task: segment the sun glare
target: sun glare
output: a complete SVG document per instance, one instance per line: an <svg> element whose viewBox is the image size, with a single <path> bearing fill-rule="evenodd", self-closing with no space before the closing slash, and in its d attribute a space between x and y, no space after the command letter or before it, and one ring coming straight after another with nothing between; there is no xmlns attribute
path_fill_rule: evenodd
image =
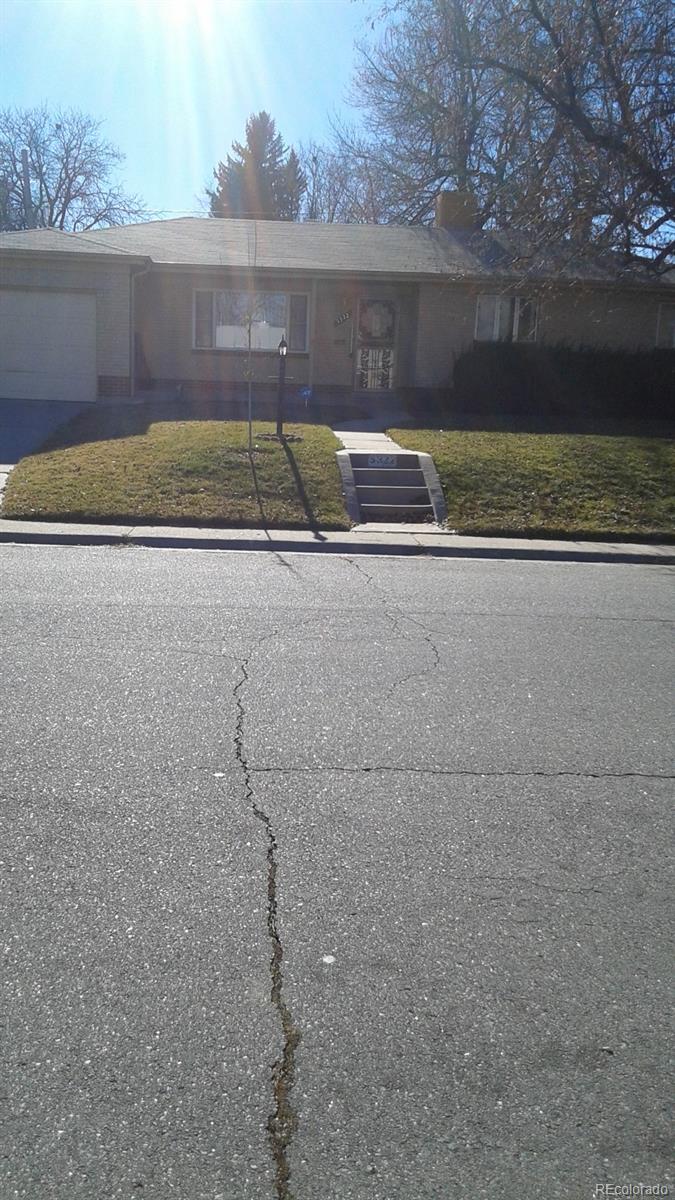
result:
<svg viewBox="0 0 675 1200"><path fill-rule="evenodd" d="M176 29L184 29L193 24L197 17L197 4L190 0L163 0L161 7L161 14L170 26Z"/></svg>
<svg viewBox="0 0 675 1200"><path fill-rule="evenodd" d="M225 155L234 139L241 136L249 113L273 107L273 94L281 76L278 61L270 71L268 30L260 27L260 10L251 0L131 0L123 11L128 18L134 15L133 27L141 59L152 82L147 118L153 119L159 135L146 151L167 181L169 191L183 186L186 179L195 180L192 207L200 212L215 166Z"/></svg>
<svg viewBox="0 0 675 1200"><path fill-rule="evenodd" d="M213 15L216 8L224 8L227 4L227 0L138 0L141 9L158 24L163 24L173 33L186 31L196 27L202 32L207 32L213 28Z"/></svg>

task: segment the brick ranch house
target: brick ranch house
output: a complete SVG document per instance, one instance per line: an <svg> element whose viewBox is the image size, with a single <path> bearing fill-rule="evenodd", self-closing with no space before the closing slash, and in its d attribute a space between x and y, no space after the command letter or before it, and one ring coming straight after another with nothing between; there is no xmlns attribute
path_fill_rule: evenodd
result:
<svg viewBox="0 0 675 1200"><path fill-rule="evenodd" d="M285 336L292 387L340 401L353 397L374 409L390 391L447 387L457 355L476 341L508 340L628 348L672 347L675 340L675 292L672 282L653 278L641 266L620 269L613 260L574 258L568 247L534 254L506 233L475 229L471 197L446 191L438 197L435 227L402 227L183 218L71 234L49 229L0 234L0 398L94 401L100 397L127 397L180 387L180 395L233 394L246 383L250 323L253 380L258 389L272 388L279 340Z"/></svg>

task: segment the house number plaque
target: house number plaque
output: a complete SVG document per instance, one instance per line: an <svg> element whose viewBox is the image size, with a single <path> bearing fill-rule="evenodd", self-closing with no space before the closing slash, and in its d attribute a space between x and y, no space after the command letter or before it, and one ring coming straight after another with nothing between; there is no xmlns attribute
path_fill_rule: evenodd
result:
<svg viewBox="0 0 675 1200"><path fill-rule="evenodd" d="M396 467L396 456L392 455L368 455L368 466L371 468L389 468Z"/></svg>

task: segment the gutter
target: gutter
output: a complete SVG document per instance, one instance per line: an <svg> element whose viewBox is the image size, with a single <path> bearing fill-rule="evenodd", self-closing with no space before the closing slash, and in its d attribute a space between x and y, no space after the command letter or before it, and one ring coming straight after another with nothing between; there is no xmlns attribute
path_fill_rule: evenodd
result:
<svg viewBox="0 0 675 1200"><path fill-rule="evenodd" d="M525 278L532 288L550 288L634 291L639 294L654 293L664 298L675 297L675 281L662 282L658 279L610 279L555 276L527 275L527 268L523 273L485 272L467 272L462 274L446 272L389 271L385 269L335 269L289 266L285 267L258 265L253 268L244 264L226 263L192 263L152 259L153 269L163 272L213 274L222 277L223 273L252 275L259 279L267 277L285 279L291 276L330 282L359 281L367 280L371 282L406 284L413 287L421 283L432 283L445 286L523 286Z"/></svg>
<svg viewBox="0 0 675 1200"><path fill-rule="evenodd" d="M117 250L113 253L107 253L94 251L68 250L57 250L42 247L31 249L0 245L0 260L9 259L58 259L61 265L74 261L100 264L125 266L135 263L144 263L148 261L147 256L125 253Z"/></svg>

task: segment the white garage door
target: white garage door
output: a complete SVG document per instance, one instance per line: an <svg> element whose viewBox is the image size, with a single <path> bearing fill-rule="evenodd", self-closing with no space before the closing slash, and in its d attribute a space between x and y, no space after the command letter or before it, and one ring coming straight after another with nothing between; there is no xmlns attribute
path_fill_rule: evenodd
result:
<svg viewBox="0 0 675 1200"><path fill-rule="evenodd" d="M0 290L0 397L5 398L89 401L96 400L96 300L94 295L81 293L10 290Z"/></svg>

